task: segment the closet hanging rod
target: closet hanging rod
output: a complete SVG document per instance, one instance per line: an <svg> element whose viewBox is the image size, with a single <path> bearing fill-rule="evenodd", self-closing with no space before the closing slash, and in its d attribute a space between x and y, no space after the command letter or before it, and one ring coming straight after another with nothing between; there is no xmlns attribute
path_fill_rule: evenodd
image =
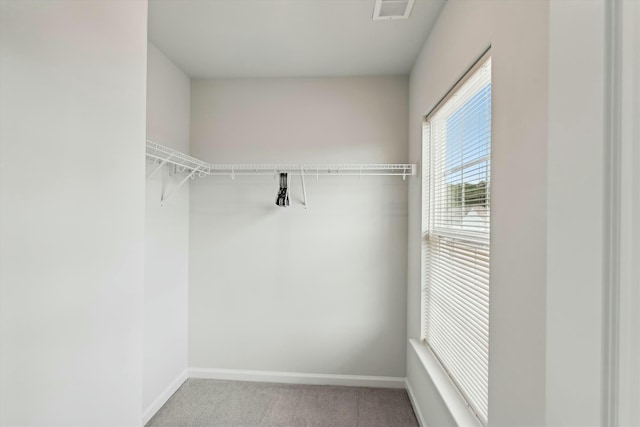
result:
<svg viewBox="0 0 640 427"><path fill-rule="evenodd" d="M180 170L192 172L194 171L200 176L210 175L215 176L245 176L249 175L270 176L282 172L290 173L292 175L324 176L331 175L362 176L405 176L415 175L416 169L414 164L328 164L268 164L264 163L256 164L210 164L154 142L147 139L146 146L146 157L161 165L168 163L177 166Z"/></svg>

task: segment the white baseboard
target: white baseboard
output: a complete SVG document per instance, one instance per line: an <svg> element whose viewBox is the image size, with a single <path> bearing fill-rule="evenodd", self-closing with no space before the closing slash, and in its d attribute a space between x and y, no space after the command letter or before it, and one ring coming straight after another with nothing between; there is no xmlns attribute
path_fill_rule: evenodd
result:
<svg viewBox="0 0 640 427"><path fill-rule="evenodd" d="M364 387L405 388L405 378L401 377L371 376L328 374L296 373L292 372L265 371L245 370L223 369L199 368L189 368L188 375L191 378L196 378L226 380L281 383L299 384L320 385L355 386Z"/></svg>
<svg viewBox="0 0 640 427"><path fill-rule="evenodd" d="M189 370L185 369L144 411L143 415L142 426L146 425L157 412L169 399L188 378L188 371Z"/></svg>
<svg viewBox="0 0 640 427"><path fill-rule="evenodd" d="M422 414L419 406L416 401L415 394L414 396L413 390L409 381L408 378L405 378L405 387L407 391L409 398L420 427L427 427L427 425Z"/></svg>

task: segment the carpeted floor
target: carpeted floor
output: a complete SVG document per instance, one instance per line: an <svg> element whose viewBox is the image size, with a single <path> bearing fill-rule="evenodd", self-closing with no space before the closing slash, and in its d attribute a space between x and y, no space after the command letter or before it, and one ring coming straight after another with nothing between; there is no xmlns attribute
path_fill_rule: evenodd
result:
<svg viewBox="0 0 640 427"><path fill-rule="evenodd" d="M180 388L149 422L145 427L333 427L419 427L405 389L395 389L299 385L189 379Z"/></svg>

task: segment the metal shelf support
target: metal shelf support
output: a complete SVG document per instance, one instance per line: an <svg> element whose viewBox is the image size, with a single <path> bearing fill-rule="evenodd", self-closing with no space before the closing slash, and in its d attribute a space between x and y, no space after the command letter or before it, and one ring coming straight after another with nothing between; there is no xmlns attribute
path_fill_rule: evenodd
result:
<svg viewBox="0 0 640 427"><path fill-rule="evenodd" d="M302 185L303 195L303 204L306 210L307 208L308 210L308 204L307 200L306 189L304 173L304 169L302 166L300 169L300 173Z"/></svg>
<svg viewBox="0 0 640 427"><path fill-rule="evenodd" d="M170 189L167 193L162 195L161 198L161 205L163 205L166 200L186 182L194 176L198 171L198 169L194 169L179 183L175 186Z"/></svg>

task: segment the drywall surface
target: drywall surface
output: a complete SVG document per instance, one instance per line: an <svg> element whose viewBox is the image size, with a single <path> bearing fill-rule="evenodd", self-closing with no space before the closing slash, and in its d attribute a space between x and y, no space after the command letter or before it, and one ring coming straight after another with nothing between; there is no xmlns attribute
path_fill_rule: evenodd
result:
<svg viewBox="0 0 640 427"><path fill-rule="evenodd" d="M308 211L301 206L302 190L299 176L291 180L292 200L289 209L275 206L278 181L271 177L236 177L235 181L226 176L193 181L191 189L189 325L189 367L336 374L405 376L405 351L407 182L397 177L307 177ZM323 163L406 162L407 152L408 81L406 77L364 78L231 80L192 81L191 104L191 154L214 163Z"/></svg>
<svg viewBox="0 0 640 427"><path fill-rule="evenodd" d="M0 17L0 252L0 423L4 426L140 426L142 394L144 223L144 159L147 2L143 1L118 2L40 1L2 1Z"/></svg>
<svg viewBox="0 0 640 427"><path fill-rule="evenodd" d="M451 0L446 4L411 73L410 88L409 150L411 162L420 162L423 118L487 48L492 47L492 207L489 412L489 425L543 425L545 420L545 311L546 255L546 199L548 56L548 1L473 1ZM409 194L409 229L407 327L409 338L420 339L421 263L421 177L411 178ZM408 355L408 377L428 425L451 425L441 414L442 402L434 398L433 385L416 372L422 368L414 355Z"/></svg>
<svg viewBox="0 0 640 427"><path fill-rule="evenodd" d="M620 346L619 424L625 426L640 425L640 357L640 175L640 89L640 2L633 0L626 0L622 2L621 55L622 68L621 93L621 138L622 142L621 189L621 239Z"/></svg>
<svg viewBox="0 0 640 427"><path fill-rule="evenodd" d="M601 425L602 327L604 199L603 194L605 76L605 0L586 2L575 0L562 2L550 2L550 40L548 206L547 345L547 414L546 425L583 426Z"/></svg>
<svg viewBox="0 0 640 427"><path fill-rule="evenodd" d="M187 368L188 273L189 201L189 185L185 184L161 205L160 198L163 191L168 191L184 178L184 173L174 174L169 167L165 166L152 175L146 182L145 263L145 315L143 408L146 412L154 402ZM147 138L185 153L189 150L190 79L160 51L153 44L149 44L147 70ZM147 161L147 173L151 174L158 166Z"/></svg>

